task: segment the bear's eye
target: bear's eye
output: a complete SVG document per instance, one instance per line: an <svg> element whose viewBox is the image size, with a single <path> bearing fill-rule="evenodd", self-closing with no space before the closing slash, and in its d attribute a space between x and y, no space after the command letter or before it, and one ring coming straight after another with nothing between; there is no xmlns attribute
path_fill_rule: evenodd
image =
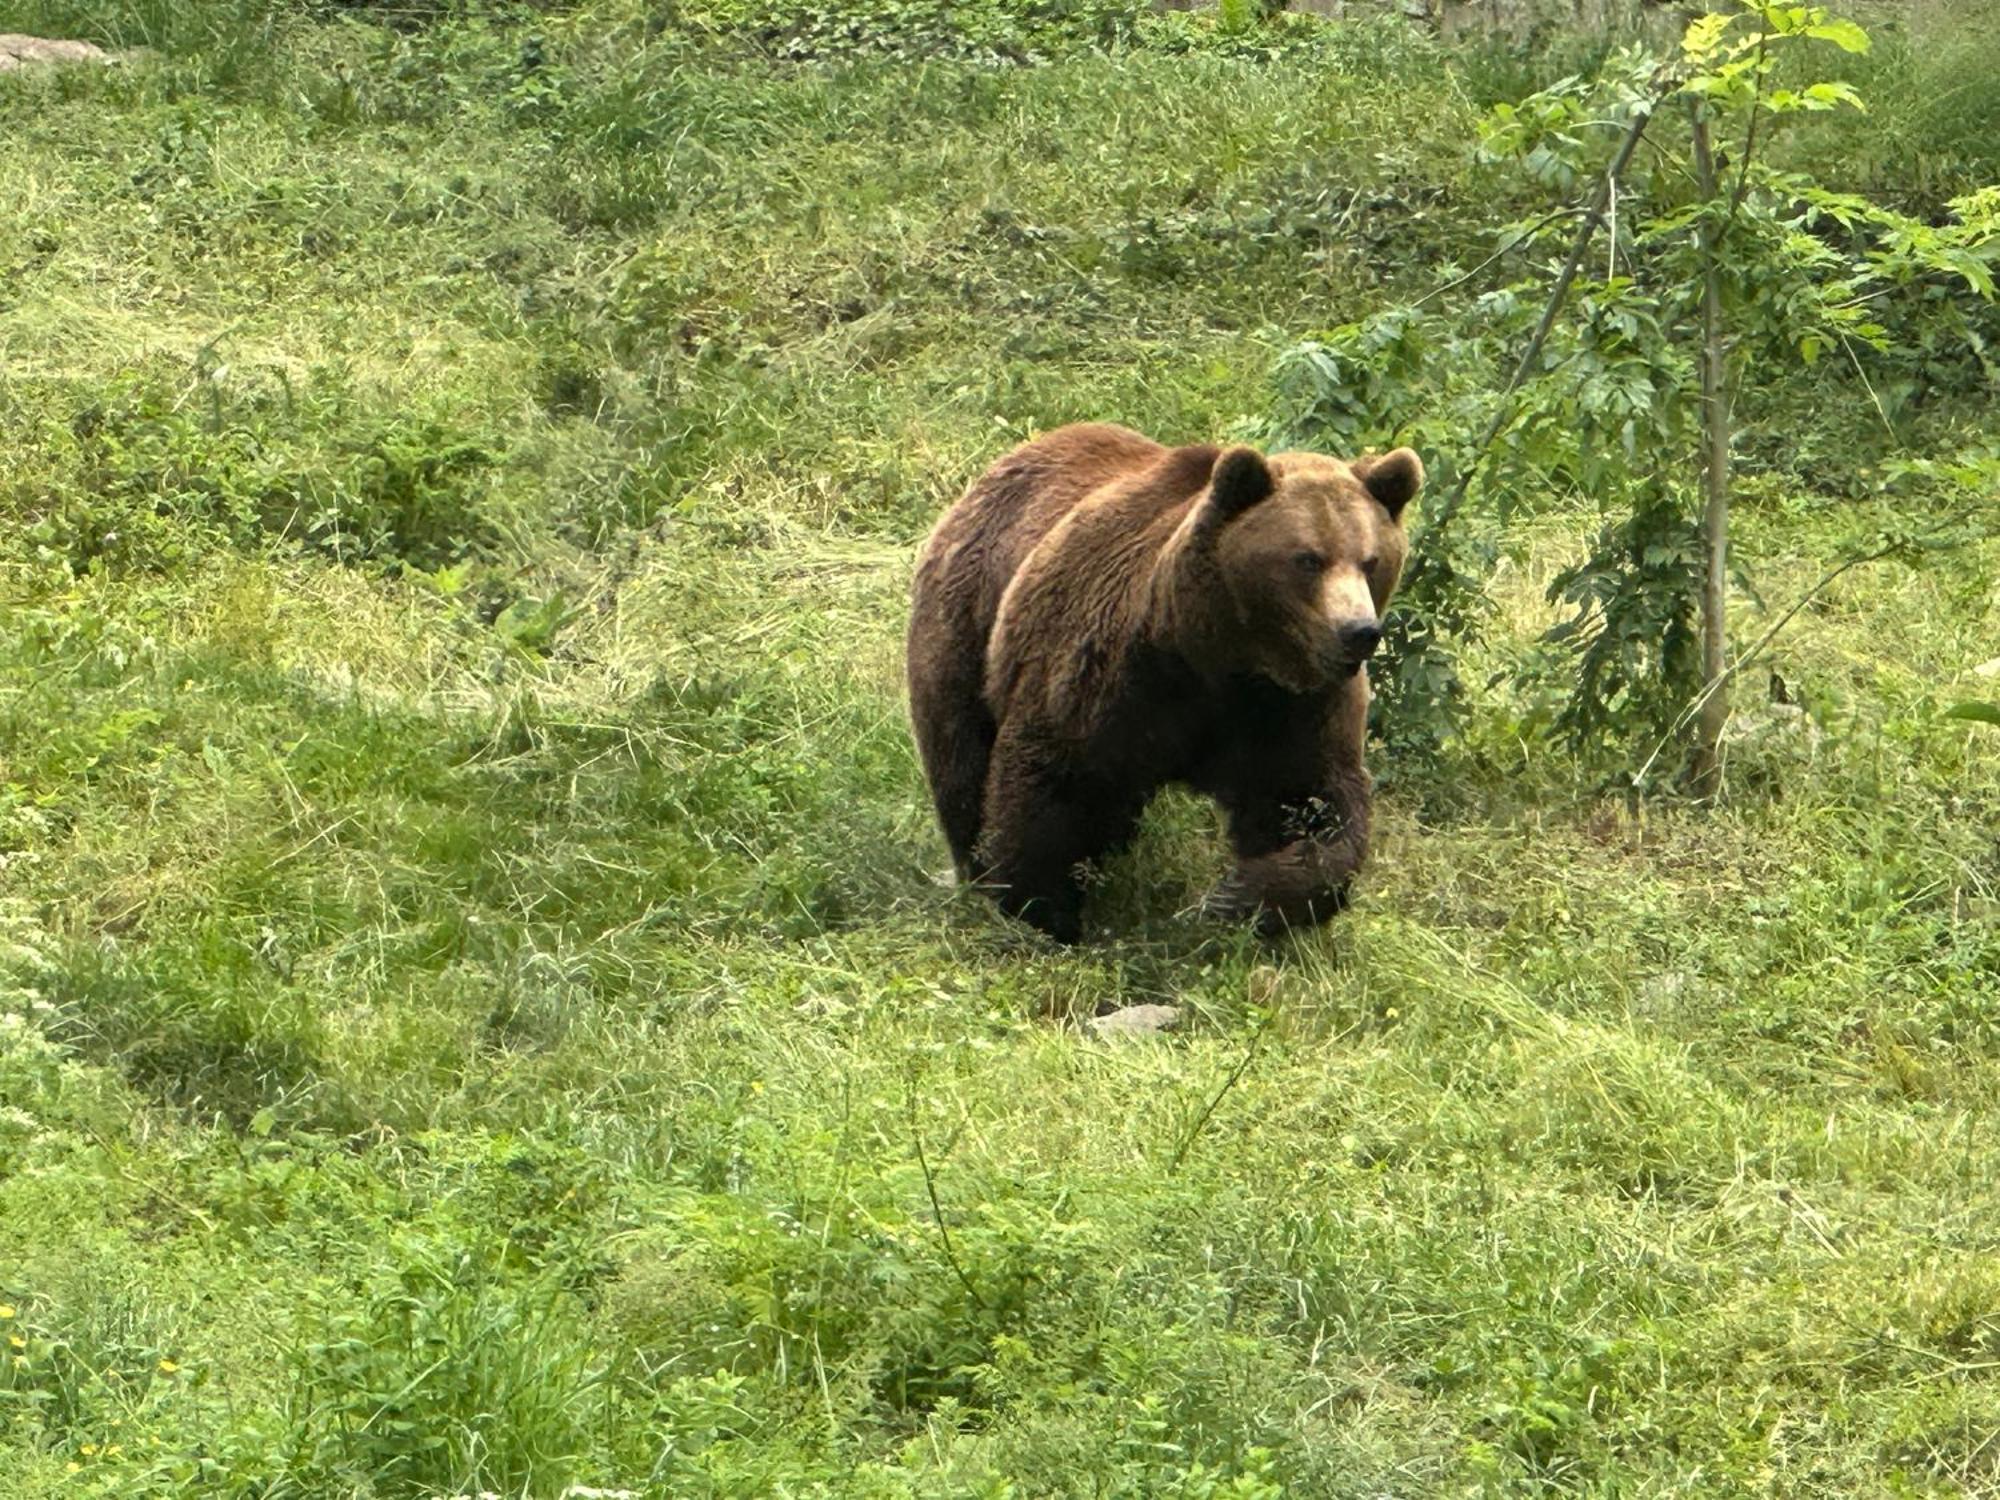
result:
<svg viewBox="0 0 2000 1500"><path fill-rule="evenodd" d="M1314 550L1306 549L1296 553L1293 558L1293 565L1303 574L1316 575L1325 571L1328 565L1328 560L1323 553Z"/></svg>
<svg viewBox="0 0 2000 1500"><path fill-rule="evenodd" d="M1380 560L1378 556L1371 555L1360 563L1361 569L1365 575L1372 579L1376 574Z"/></svg>

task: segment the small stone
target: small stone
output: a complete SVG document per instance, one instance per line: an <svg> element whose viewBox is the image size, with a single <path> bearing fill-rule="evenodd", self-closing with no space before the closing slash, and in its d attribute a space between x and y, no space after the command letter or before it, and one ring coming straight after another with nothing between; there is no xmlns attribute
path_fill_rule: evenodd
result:
<svg viewBox="0 0 2000 1500"><path fill-rule="evenodd" d="M62 39L47 39L18 34L0 33L0 71L7 71L38 63L75 63L88 62L105 63L112 60L104 50L88 42Z"/></svg>
<svg viewBox="0 0 2000 1500"><path fill-rule="evenodd" d="M1114 1039L1152 1035L1175 1028L1181 1020L1181 1009L1175 1005L1142 1004L1122 1008L1094 1018L1086 1024L1099 1039Z"/></svg>
<svg viewBox="0 0 2000 1500"><path fill-rule="evenodd" d="M1816 748L1824 736L1819 726L1801 705L1775 702L1760 705L1732 715L1725 726L1722 739L1728 743L1770 742L1788 736L1801 737L1809 748Z"/></svg>

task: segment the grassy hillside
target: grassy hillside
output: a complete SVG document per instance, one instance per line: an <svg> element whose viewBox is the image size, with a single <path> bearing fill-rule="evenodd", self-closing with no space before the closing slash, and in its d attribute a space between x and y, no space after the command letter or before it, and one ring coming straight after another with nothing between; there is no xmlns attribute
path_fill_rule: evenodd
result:
<svg viewBox="0 0 2000 1500"><path fill-rule="evenodd" d="M548 12L27 1L8 27L147 48L123 67L0 76L0 1365L0 1495L555 1496L574 1483L665 1496L1982 1495L2000 1477L2000 734L1940 710L1996 689L2000 542L1847 572L1796 618L1768 659L1802 709L1745 690L1721 808L1628 802L1547 744L1520 668L1548 614L1542 590L1598 525L1586 502L1549 497L1509 537L1467 737L1434 769L1388 766L1376 862L1352 914L1280 948L1182 916L1223 863L1209 810L1170 798L1104 885L1091 944L1055 953L948 887L901 712L899 637L912 552L937 511L999 450L1065 419L1114 418L1178 441L1260 430L1278 350L1488 254L1476 116L1576 54L1442 53L1408 29L1298 27L1240 37L1115 6L689 4L675 22L619 0ZM1739 634L1759 633L1843 553L1862 502L1810 476L1990 431L1990 389L1881 430L1870 394L1829 370L1748 439ZM1852 186L1923 207L1994 172L1985 63L1889 36L1868 65L1878 113L1798 141ZM1109 1045L1077 1023L1143 1001L1185 1007L1173 1036Z"/></svg>

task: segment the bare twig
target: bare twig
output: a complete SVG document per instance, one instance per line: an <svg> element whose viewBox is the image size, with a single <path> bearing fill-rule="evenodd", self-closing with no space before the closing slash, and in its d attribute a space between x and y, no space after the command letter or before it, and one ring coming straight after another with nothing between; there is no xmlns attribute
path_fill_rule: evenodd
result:
<svg viewBox="0 0 2000 1500"><path fill-rule="evenodd" d="M921 1130L917 1115L915 1089L912 1084L907 1093L912 1139L945 1258L973 1304L984 1312L988 1306L971 1281L956 1254L942 1211L933 1174L926 1157Z"/></svg>
<svg viewBox="0 0 2000 1500"><path fill-rule="evenodd" d="M1781 630L1809 603L1846 572L1857 566L1881 560L1900 550L1902 543L1892 543L1874 551L1847 559L1827 572L1786 610L1750 648L1724 669L1715 680L1705 684L1703 690L1681 713L1656 745L1644 764L1631 780L1635 788L1641 785L1664 749L1697 715L1710 697L1759 656Z"/></svg>
<svg viewBox="0 0 2000 1500"><path fill-rule="evenodd" d="M1860 362L1846 333L1842 330L1835 329L1843 350L1847 355L1861 383L1868 394L1887 435L1892 442L1896 441L1895 429L1885 407Z"/></svg>
<svg viewBox="0 0 2000 1500"><path fill-rule="evenodd" d="M1410 304L1414 308L1470 282L1503 257L1531 243L1542 230L1563 219L1573 217L1585 210L1572 206L1557 210L1545 216L1515 239L1494 252L1472 269L1418 297Z"/></svg>
<svg viewBox="0 0 2000 1500"><path fill-rule="evenodd" d="M1617 184L1615 178L1610 178L1606 215L1607 239L1607 260L1605 276L1607 282L1615 276L1617 228Z"/></svg>
<svg viewBox="0 0 2000 1500"><path fill-rule="evenodd" d="M1178 1170L1199 1134L1223 1099L1242 1077L1258 1052L1264 1034L1268 1026L1268 1020L1260 1020L1241 1059L1207 1103L1179 1144L1168 1166L1170 1174Z"/></svg>

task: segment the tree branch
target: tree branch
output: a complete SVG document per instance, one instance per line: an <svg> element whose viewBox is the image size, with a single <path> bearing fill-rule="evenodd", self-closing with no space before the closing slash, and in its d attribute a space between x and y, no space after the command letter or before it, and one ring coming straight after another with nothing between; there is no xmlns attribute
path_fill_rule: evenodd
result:
<svg viewBox="0 0 2000 1500"><path fill-rule="evenodd" d="M1538 359L1578 272L1590 241L1604 218L1613 185L1629 163L1659 103L1669 90L1665 90L1638 106L1612 162L1598 184L1537 327L1500 394L1499 405L1449 491L1431 512L1433 527L1446 523L1462 502L1472 478L1509 418L1508 401Z"/></svg>
<svg viewBox="0 0 2000 1500"><path fill-rule="evenodd" d="M1756 86L1749 114L1737 183L1730 200L1727 219L1733 220L1747 192L1747 178L1754 150L1765 79L1764 63L1769 33L1768 29L1761 29L1754 72Z"/></svg>

